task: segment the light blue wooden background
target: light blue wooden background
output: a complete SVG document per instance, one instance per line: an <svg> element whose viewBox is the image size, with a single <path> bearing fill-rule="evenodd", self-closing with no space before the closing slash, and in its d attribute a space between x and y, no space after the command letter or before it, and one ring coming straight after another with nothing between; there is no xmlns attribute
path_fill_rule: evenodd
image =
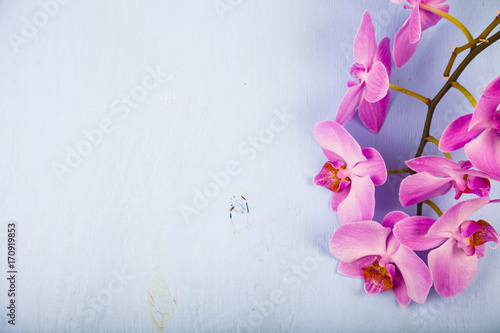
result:
<svg viewBox="0 0 500 333"><path fill-rule="evenodd" d="M26 20L33 21L42 8L37 0L0 1L0 100L0 225L1 291L0 330L14 332L206 332L223 331L352 332L497 331L500 323L500 251L489 250L486 258L480 260L478 275L467 290L453 299L442 299L432 290L426 304L400 308L391 292L376 296L366 295L361 281L336 274L337 260L328 253L328 241L339 222L329 208L330 193L311 182L325 160L311 133L315 122L333 118L346 88L353 39L365 8L372 13L378 40L393 36L410 12L387 1L298 1L220 0L231 8L220 16L211 0L191 1L72 0L61 6L43 25L15 51L8 39L13 33L21 36ZM369 134L357 120L346 126L363 146L373 146L381 152L389 168L402 168L404 160L414 155L425 116L423 104L394 92L390 110L380 135ZM444 82L441 74L453 47L466 42L461 32L445 21L425 33L415 57L403 69L393 71L391 82L432 97ZM18 307L16 328L6 325L6 229L8 220L18 221ZM461 80L477 97L486 83L499 74L500 43L479 56L463 75ZM500 1L450 1L451 13L467 24L476 35L495 17ZM58 178L52 164L65 162L68 146L74 150L85 138L83 132L98 128L102 119L109 119L114 127L71 172ZM111 103L141 85L151 67L172 74L125 115L112 112ZM229 162L238 167L228 182L197 214L185 220L180 207L193 206L196 188L202 191L212 180L209 173L225 171ZM433 134L437 136L454 116L473 111L462 96L451 90L436 112ZM400 178L395 176L377 190L377 220L391 210L400 209L396 196ZM231 195L245 195L250 209L249 222L230 224L229 203ZM294 115L280 131L268 132L276 110ZM500 229L498 207L482 209L480 216ZM249 137L261 134L267 141L251 154ZM437 201L445 209L452 201L451 194ZM491 196L500 198L499 187L496 183ZM437 153L429 145L425 153Z"/></svg>

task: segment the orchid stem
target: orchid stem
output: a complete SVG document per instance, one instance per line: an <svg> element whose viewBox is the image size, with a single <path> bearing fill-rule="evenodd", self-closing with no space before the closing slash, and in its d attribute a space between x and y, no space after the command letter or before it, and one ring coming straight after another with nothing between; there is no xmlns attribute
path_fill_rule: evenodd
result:
<svg viewBox="0 0 500 333"><path fill-rule="evenodd" d="M424 203L431 207L437 214L438 216L442 216L443 214L439 207L433 202L431 200L427 200L422 203Z"/></svg>
<svg viewBox="0 0 500 333"><path fill-rule="evenodd" d="M439 140L431 136L427 137L426 136L425 140L434 144L439 148ZM450 153L444 152L443 153L447 159L453 160Z"/></svg>
<svg viewBox="0 0 500 333"><path fill-rule="evenodd" d="M453 51L451 56L444 73L443 72L443 76L448 80L450 75L450 72L452 68L457 56L462 52L466 50L474 47L479 43L484 42L488 42L487 40L483 39L480 36L472 41L465 44L459 47L453 47Z"/></svg>
<svg viewBox="0 0 500 333"><path fill-rule="evenodd" d="M452 88L451 82L457 82L461 74L474 59L478 55L493 44L500 40L500 31L495 32L494 34L488 37L495 27L500 24L500 11L493 21L480 35L477 40L482 43L476 44L471 44L472 40L461 48L465 49L470 48L470 52L465 57L450 76L447 77L447 81L435 96L430 101L428 104L428 109L424 127L422 134L420 143L415 154L415 158L422 156L428 137L430 137L430 130L433 117L436 107L449 90ZM454 51L447 66L448 74L452 66L458 52ZM422 216L422 203L417 204L417 215ZM435 12L433 8L425 8L429 6L420 4L420 6L433 12ZM487 37L489 38L487 40L483 39Z"/></svg>
<svg viewBox="0 0 500 333"><path fill-rule="evenodd" d="M404 168L402 169L388 170L387 173L388 175L395 174L406 173L410 173L410 169L408 168Z"/></svg>
<svg viewBox="0 0 500 333"><path fill-rule="evenodd" d="M420 3L420 8L424 9L438 15L448 20L457 26L464 34L470 43L474 39L468 29L457 19L451 15L446 12L436 8L429 5L424 4Z"/></svg>
<svg viewBox="0 0 500 333"><path fill-rule="evenodd" d="M390 83L389 86L389 88L406 94L415 98L423 102L428 105L430 104L430 99L412 91Z"/></svg>
<svg viewBox="0 0 500 333"><path fill-rule="evenodd" d="M488 42L484 42L472 48L468 54L456 68L448 81L443 86L433 99L430 102L420 143L414 158L422 156L425 146L427 142L426 138L430 136L430 129L433 117L436 107L441 100L452 87L451 82L456 82L462 73L476 56L499 40L500 40L500 31L498 31L488 38ZM499 18L495 18L496 21Z"/></svg>
<svg viewBox="0 0 500 333"><path fill-rule="evenodd" d="M493 199L495 200L490 200L489 203L500 203L500 199Z"/></svg>
<svg viewBox="0 0 500 333"><path fill-rule="evenodd" d="M478 39L486 39L496 26L500 24L500 9L497 14L497 15L492 23L479 35Z"/></svg>
<svg viewBox="0 0 500 333"><path fill-rule="evenodd" d="M454 82L450 82L451 85L458 90L467 98L474 108L476 107L477 103L476 99L475 99L469 91L459 83L455 81Z"/></svg>
<svg viewBox="0 0 500 333"><path fill-rule="evenodd" d="M458 54L470 48L474 48L480 43L488 43L489 41L487 38L490 33L494 30L494 28L500 24L500 10L495 18L485 30L475 39L471 41L460 47L454 47L453 51L448 64L443 75L447 79L449 79L450 72L454 62Z"/></svg>

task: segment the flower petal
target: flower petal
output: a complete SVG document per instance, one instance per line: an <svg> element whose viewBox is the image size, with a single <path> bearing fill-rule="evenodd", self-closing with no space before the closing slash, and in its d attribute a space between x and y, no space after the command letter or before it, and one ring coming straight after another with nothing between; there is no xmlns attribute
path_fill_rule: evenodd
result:
<svg viewBox="0 0 500 333"><path fill-rule="evenodd" d="M376 102L372 103L368 102L365 98L362 98L359 106L358 113L361 121L371 132L375 133L379 132L385 120L387 113L389 105L390 99L390 92L388 89L386 96L380 100Z"/></svg>
<svg viewBox="0 0 500 333"><path fill-rule="evenodd" d="M486 248L484 244L475 247L475 252L478 258L480 258L484 257L486 252Z"/></svg>
<svg viewBox="0 0 500 333"><path fill-rule="evenodd" d="M450 176L454 174L453 170L462 170L460 164L449 159L444 157L438 156L423 156L421 157L415 158L405 162L408 167L417 172L426 172L434 176Z"/></svg>
<svg viewBox="0 0 500 333"><path fill-rule="evenodd" d="M345 200L345 199L348 195L350 190L350 187L347 187L343 189L333 193L330 204L330 207L332 211L336 211L338 210L338 206L341 202Z"/></svg>
<svg viewBox="0 0 500 333"><path fill-rule="evenodd" d="M473 242L475 246L483 245L484 244L491 241L496 243L496 244L495 248L499 246L500 242L499 236L498 235L495 229L490 224L483 220L478 220L480 221L474 222L480 226L480 229L473 234Z"/></svg>
<svg viewBox="0 0 500 333"><path fill-rule="evenodd" d="M476 168L480 170L493 175L496 177L500 177L500 136L492 129L487 129L480 137L473 141L468 143L465 147L465 154Z"/></svg>
<svg viewBox="0 0 500 333"><path fill-rule="evenodd" d="M466 238L467 238L473 235L476 231L480 230L482 226L478 223L474 221L470 220L463 222L460 226L460 231L463 237Z"/></svg>
<svg viewBox="0 0 500 333"><path fill-rule="evenodd" d="M424 9L420 8L420 13L421 25L422 31L423 31L433 26L439 22L442 18L442 16L433 13ZM432 6L445 12L449 12L449 5L444 4L440 5L439 3L445 2L443 1L422 1L422 3L432 5Z"/></svg>
<svg viewBox="0 0 500 333"><path fill-rule="evenodd" d="M351 263L361 258L368 256L373 256L377 255L381 256L385 254L386 246L386 240L391 231L390 229L384 227L378 223L373 221L362 221L364 222L351 223L343 225L336 229L329 243L330 250L333 255L343 262L347 263Z"/></svg>
<svg viewBox="0 0 500 333"><path fill-rule="evenodd" d="M352 171L356 175L361 177L369 175L373 183L377 186L384 184L387 179L387 171L385 163L378 151L373 148L367 147L369 148L363 148L362 152L366 160L356 164Z"/></svg>
<svg viewBox="0 0 500 333"><path fill-rule="evenodd" d="M500 99L498 97L494 98L483 96L482 95L477 104L475 109L468 129L471 130L483 130L491 126L490 124L495 118L496 110L500 103Z"/></svg>
<svg viewBox="0 0 500 333"><path fill-rule="evenodd" d="M486 97L499 99L500 97L500 76L498 76L488 84L485 88L482 94L482 95Z"/></svg>
<svg viewBox="0 0 500 333"><path fill-rule="evenodd" d="M375 203L375 196L374 194L375 190L374 185L369 176L360 177L353 175L350 177L351 185L349 193L345 199L337 206L337 214L341 224L370 220L373 218Z"/></svg>
<svg viewBox="0 0 500 333"><path fill-rule="evenodd" d="M467 288L474 278L477 271L477 267L478 257L475 255L467 256L464 251L458 248L455 240L449 239L440 247L431 251L428 256L429 267L434 281L434 286L438 294L445 297L451 297L455 296Z"/></svg>
<svg viewBox="0 0 500 333"><path fill-rule="evenodd" d="M373 65L370 70L367 74L365 78L366 90L363 98L367 100L367 102L373 103L379 101L386 96L389 89L389 78L388 73L385 66L379 61L373 63Z"/></svg>
<svg viewBox="0 0 500 333"><path fill-rule="evenodd" d="M489 197L482 197L460 202L453 206L449 209L430 227L429 231L429 235L441 235L444 233L454 233L465 220L471 215L486 205L489 201Z"/></svg>
<svg viewBox="0 0 500 333"><path fill-rule="evenodd" d="M340 104L336 116L335 121L342 125L344 125L351 121L355 117L355 112L358 107L359 106L363 91L365 85L364 82L359 83L359 84L349 87Z"/></svg>
<svg viewBox="0 0 500 333"><path fill-rule="evenodd" d="M371 66L373 57L376 49L376 45L375 32L369 11L365 11L363 15L362 21L360 26L356 34L353 47L353 53L354 59L356 63L361 64L368 68Z"/></svg>
<svg viewBox="0 0 500 333"><path fill-rule="evenodd" d="M423 216L413 216L405 219L397 223L394 227L393 231L395 236L400 242L402 244L414 250L421 251L433 248L443 243L447 239L444 237L436 237L428 236L428 231L435 221L436 220Z"/></svg>
<svg viewBox="0 0 500 333"><path fill-rule="evenodd" d="M354 277L363 278L363 272L362 268L372 263L380 257L378 256L365 256L351 263L340 262L337 271L339 273L347 276Z"/></svg>
<svg viewBox="0 0 500 333"><path fill-rule="evenodd" d="M387 36L381 40L381 41L377 47L373 60L373 62L380 61L385 67L389 77L391 76L391 57L390 44L390 40Z"/></svg>
<svg viewBox="0 0 500 333"><path fill-rule="evenodd" d="M322 149L329 162L331 162L332 163L334 167L339 168L344 165L346 164L345 160L340 156L334 152L330 151L326 149Z"/></svg>
<svg viewBox="0 0 500 333"><path fill-rule="evenodd" d="M388 227L392 229L393 229L396 224L400 221L409 217L407 214L401 211L392 211L385 216L382 222L383 227Z"/></svg>
<svg viewBox="0 0 500 333"><path fill-rule="evenodd" d="M395 36L393 48L393 55L396 67L399 68L406 64L415 53L418 46L419 42L411 43L409 35L410 35L410 28L409 17L401 28L397 32Z"/></svg>
<svg viewBox="0 0 500 333"><path fill-rule="evenodd" d="M473 115L471 114L467 114L456 119L449 124L445 129L441 137L439 145L439 149L444 152L450 152L462 148L466 144L471 141L479 135L483 130L477 130L469 131L468 128Z"/></svg>
<svg viewBox="0 0 500 333"><path fill-rule="evenodd" d="M397 300L399 304L403 307L407 307L411 300L408 295L407 288L403 277L399 269L398 270L396 266L396 270L395 275L393 279L393 284L394 284L392 289Z"/></svg>
<svg viewBox="0 0 500 333"><path fill-rule="evenodd" d="M453 180L449 177L442 177L442 178L433 176L426 172L421 172L405 177L400 185L399 196L400 201L403 207L411 206L432 198L443 195L451 189Z"/></svg>
<svg viewBox="0 0 500 333"><path fill-rule="evenodd" d="M431 274L428 268L425 264L412 250L405 246L400 246L399 250L391 256L392 260L400 271L406 284L408 296L417 303L421 304L425 302L432 283L432 279Z"/></svg>
<svg viewBox="0 0 500 333"><path fill-rule="evenodd" d="M420 9L417 5L412 11L412 12L408 20L409 20L409 42L413 44L419 42L421 38L422 32L420 13Z"/></svg>
<svg viewBox="0 0 500 333"><path fill-rule="evenodd" d="M360 146L352 136L338 123L331 121L322 121L315 124L314 133L315 139L322 148L333 152L342 157L347 164L348 168L354 166L357 162L366 160L362 153Z"/></svg>
<svg viewBox="0 0 500 333"><path fill-rule="evenodd" d="M353 80L348 80L347 85L349 89L350 87L358 85L359 83Z"/></svg>
<svg viewBox="0 0 500 333"><path fill-rule="evenodd" d="M491 187L490 182L487 178L481 177L477 177L469 175L467 178L467 193L472 193L480 197L489 197L490 193L490 189Z"/></svg>

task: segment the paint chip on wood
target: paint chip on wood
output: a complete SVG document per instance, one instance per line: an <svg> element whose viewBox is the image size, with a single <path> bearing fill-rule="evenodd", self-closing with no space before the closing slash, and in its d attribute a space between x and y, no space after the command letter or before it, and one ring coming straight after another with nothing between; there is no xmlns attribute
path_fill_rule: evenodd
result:
<svg viewBox="0 0 500 333"><path fill-rule="evenodd" d="M169 322L172 318L177 308L178 301L177 298L177 290L174 298L168 287L164 275L157 269L151 278L149 286L147 289L147 297L150 317L154 330L158 332L164 332Z"/></svg>

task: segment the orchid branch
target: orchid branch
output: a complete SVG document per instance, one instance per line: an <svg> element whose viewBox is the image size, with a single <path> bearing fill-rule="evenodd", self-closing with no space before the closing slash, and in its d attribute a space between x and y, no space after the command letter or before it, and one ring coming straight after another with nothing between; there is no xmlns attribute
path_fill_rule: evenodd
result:
<svg viewBox="0 0 500 333"><path fill-rule="evenodd" d="M472 41L465 44L459 47L453 47L453 51L452 54L443 74L443 75L448 81L450 74L450 72L453 66L455 60L458 55L459 54L464 51L477 45L478 43L483 42L489 42L485 39L483 39L477 38Z"/></svg>
<svg viewBox="0 0 500 333"><path fill-rule="evenodd" d="M481 39L486 39L490 33L494 30L494 28L500 24L500 11L499 9L497 15L491 24L480 34L478 38Z"/></svg>
<svg viewBox="0 0 500 333"><path fill-rule="evenodd" d="M439 140L431 136L425 138L425 140L434 144L438 147L439 147ZM443 151L444 156L449 159L452 160L453 160L450 153L444 152Z"/></svg>
<svg viewBox="0 0 500 333"><path fill-rule="evenodd" d="M388 170L387 173L388 175L395 174L406 173L410 173L411 171L411 169L407 167L407 168L400 169Z"/></svg>
<svg viewBox="0 0 500 333"><path fill-rule="evenodd" d="M462 93L470 102L475 109L477 102L476 100L469 91L459 83L457 82L450 82L451 85Z"/></svg>
<svg viewBox="0 0 500 333"><path fill-rule="evenodd" d="M470 43L474 39L468 29L457 19L451 15L446 12L432 6L420 3L420 8L424 9L440 16L448 20L457 26L464 34Z"/></svg>
<svg viewBox="0 0 500 333"><path fill-rule="evenodd" d="M474 48L478 44L481 42L490 42L486 39L491 32L492 32L494 28L500 24L500 11L490 25L474 40L467 43L460 47L453 47L453 51L447 66L443 75L447 79L449 79L450 72L452 68L454 62L458 54L470 48Z"/></svg>
<svg viewBox="0 0 500 333"><path fill-rule="evenodd" d="M423 131L420 143L416 153L415 158L422 156L425 146L427 142L426 138L430 137L430 128L435 109L440 101L452 87L451 82L457 82L459 77L465 69L472 61L475 57L487 48L492 45L500 39L500 31L498 31L490 37L487 42L483 42L479 45L471 46L470 52L462 61L454 71L447 81L433 99L430 101ZM500 12L499 12L492 23L486 28L480 36L481 37L489 34L500 22ZM422 216L422 203L417 204L417 215ZM453 53L450 58L449 67L451 68L453 62L456 57Z"/></svg>
<svg viewBox="0 0 500 333"><path fill-rule="evenodd" d="M431 200L427 200L422 203L424 203L431 207L437 214L438 216L442 216L443 214L439 207L433 202Z"/></svg>
<svg viewBox="0 0 500 333"><path fill-rule="evenodd" d="M389 88L406 94L415 98L423 102L428 105L430 104L430 99L426 97L407 89L393 84L391 83L389 83Z"/></svg>
<svg viewBox="0 0 500 333"><path fill-rule="evenodd" d="M450 78L443 86L433 99L430 101L426 119L423 131L421 140L418 148L415 157L419 157L422 156L425 146L427 142L426 138L430 136L430 127L432 122L432 118L436 107L440 101L452 87L451 82L456 82L461 74L465 69L472 61L475 57L487 48L492 45L500 39L500 30L493 35L489 39L489 43L482 43L473 48L469 53L462 61L450 77Z"/></svg>

